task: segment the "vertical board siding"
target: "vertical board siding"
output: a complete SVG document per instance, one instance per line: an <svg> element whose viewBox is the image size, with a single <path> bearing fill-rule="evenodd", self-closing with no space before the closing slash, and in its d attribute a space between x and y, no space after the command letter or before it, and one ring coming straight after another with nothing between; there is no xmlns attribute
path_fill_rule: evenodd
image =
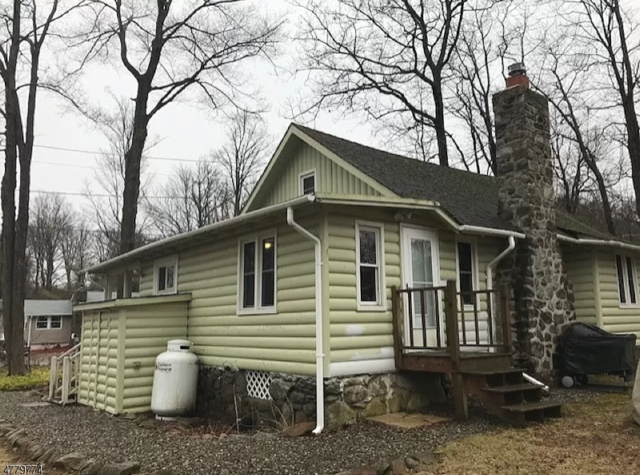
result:
<svg viewBox="0 0 640 475"><path fill-rule="evenodd" d="M352 212L342 212L332 209L328 214L329 315L331 340L330 345L331 363L383 358L383 353L393 346L390 287L402 285L401 238L401 226L393 217L393 211L354 208ZM358 311L356 289L356 220L382 224L384 228L384 258L386 305L387 311ZM416 216L405 224L437 230L438 236L440 281L457 280L456 237L454 233L443 229L437 220L426 217ZM506 246L506 239L463 237L464 241L476 242L479 289L486 289L485 273L487 264ZM479 305L486 318L486 296L481 296Z"/></svg>
<svg viewBox="0 0 640 475"><path fill-rule="evenodd" d="M193 350L205 365L315 375L315 267L314 244L279 219L269 229L259 228L254 232L233 235L183 251L178 254L178 293L191 293L192 299L189 306L188 337L194 344ZM276 313L252 315L237 315L239 240L272 230L276 231ZM141 281L141 294L152 295L153 261L143 263L143 277ZM296 218L299 223L315 235L319 235L320 216Z"/></svg>
<svg viewBox="0 0 640 475"><path fill-rule="evenodd" d="M598 271L603 324L605 330L615 333L634 333L640 338L640 306L621 306L619 300L617 274L615 260L616 251L610 249L606 250L599 250L597 254L599 273ZM627 255L633 258L636 268L636 276L637 274L637 263L640 256L636 253L626 250L619 253L622 255ZM636 294L640 300L640 288L636 280Z"/></svg>
<svg viewBox="0 0 640 475"><path fill-rule="evenodd" d="M278 170L272 170L272 176L265 182L264 187L256 197L249 211L284 202L300 195L299 178L302 173L316 169L316 191L321 193L336 194L345 194L357 196L380 196L379 192L341 167L314 148L304 143L300 143L291 153L290 157L281 157L282 161Z"/></svg>
<svg viewBox="0 0 640 475"><path fill-rule="evenodd" d="M594 325L597 323L596 310L596 289L594 279L594 270L595 260L592 251L588 248L583 247L561 246L563 260L569 281L572 285L575 299L574 303L577 320L581 322ZM616 290L616 301L617 299L617 288Z"/></svg>
<svg viewBox="0 0 640 475"><path fill-rule="evenodd" d="M167 341L171 339L185 339L187 335L187 310L188 302L173 302L160 304L133 306L125 309L125 336L123 362L123 379L122 406L124 412L145 412L150 410L152 386L156 355L166 351Z"/></svg>

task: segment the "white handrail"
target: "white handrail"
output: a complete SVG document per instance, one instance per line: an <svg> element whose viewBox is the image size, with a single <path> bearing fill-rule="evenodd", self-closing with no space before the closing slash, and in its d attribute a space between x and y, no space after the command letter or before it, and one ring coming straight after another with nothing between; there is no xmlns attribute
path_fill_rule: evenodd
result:
<svg viewBox="0 0 640 475"><path fill-rule="evenodd" d="M77 344L62 354L51 358L51 370L49 390L49 400L53 402L58 402L64 405L73 401L72 396L78 393L80 350L81 344ZM60 376L60 366L62 366L62 373ZM58 394L60 399L56 401Z"/></svg>

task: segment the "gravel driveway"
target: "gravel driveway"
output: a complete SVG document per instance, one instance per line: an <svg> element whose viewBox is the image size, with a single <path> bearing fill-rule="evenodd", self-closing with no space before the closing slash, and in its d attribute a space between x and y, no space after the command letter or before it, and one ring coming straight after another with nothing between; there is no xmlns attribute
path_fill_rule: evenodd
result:
<svg viewBox="0 0 640 475"><path fill-rule="evenodd" d="M423 429L401 430L370 422L363 422L338 431L312 436L285 438L269 434L230 436L221 439L200 429L167 427L165 423L147 421L143 423L122 417L116 417L82 406L54 406L25 407L18 404L39 401L27 393L6 393L0 393L0 419L24 426L30 438L44 446L51 446L54 441L63 452L76 451L103 461L139 461L145 473L162 468L197 475L275 475L292 474L327 475L364 465L373 465L399 457L426 451L456 438L501 427L497 421L481 411L472 409L471 420L465 423L445 422ZM575 393L564 392L567 400L576 399Z"/></svg>

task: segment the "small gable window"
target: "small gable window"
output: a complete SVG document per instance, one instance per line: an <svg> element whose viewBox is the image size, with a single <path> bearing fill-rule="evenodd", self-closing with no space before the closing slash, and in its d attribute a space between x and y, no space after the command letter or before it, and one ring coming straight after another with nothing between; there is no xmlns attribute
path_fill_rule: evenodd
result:
<svg viewBox="0 0 640 475"><path fill-rule="evenodd" d="M177 270L177 258L172 258L156 262L154 274L155 288L155 294L170 294L176 292Z"/></svg>
<svg viewBox="0 0 640 475"><path fill-rule="evenodd" d="M307 172L300 175L300 194L302 195L311 194L315 193L316 189L316 175L315 170Z"/></svg>
<svg viewBox="0 0 640 475"><path fill-rule="evenodd" d="M619 297L619 301L621 305L637 305L637 275L636 271L635 260L628 256L616 255L616 266Z"/></svg>
<svg viewBox="0 0 640 475"><path fill-rule="evenodd" d="M458 242L457 247L457 253L459 290L465 305L472 305L474 300L473 298L474 286L474 261L473 244L466 242Z"/></svg>
<svg viewBox="0 0 640 475"><path fill-rule="evenodd" d="M357 249L357 280L358 302L360 309L369 309L372 307L378 307L382 308L384 304L384 290L382 280L383 275L382 264L382 226L362 225L358 223L356 226Z"/></svg>
<svg viewBox="0 0 640 475"><path fill-rule="evenodd" d="M239 313L269 313L275 311L276 279L276 242L275 233L270 235L260 236L241 242L240 247L240 268L238 309Z"/></svg>

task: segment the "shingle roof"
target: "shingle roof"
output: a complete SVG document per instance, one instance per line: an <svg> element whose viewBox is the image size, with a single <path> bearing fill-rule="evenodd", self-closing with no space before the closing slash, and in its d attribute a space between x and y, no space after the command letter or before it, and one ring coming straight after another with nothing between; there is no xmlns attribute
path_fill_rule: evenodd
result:
<svg viewBox="0 0 640 475"><path fill-rule="evenodd" d="M494 177L479 174L429 163L376 149L296 124L295 126L314 140L362 172L401 197L436 201L461 224L501 229L514 230L514 226L498 217L498 185ZM559 210L557 222L557 227L563 231L578 236L583 235L610 240L613 236L601 232Z"/></svg>

